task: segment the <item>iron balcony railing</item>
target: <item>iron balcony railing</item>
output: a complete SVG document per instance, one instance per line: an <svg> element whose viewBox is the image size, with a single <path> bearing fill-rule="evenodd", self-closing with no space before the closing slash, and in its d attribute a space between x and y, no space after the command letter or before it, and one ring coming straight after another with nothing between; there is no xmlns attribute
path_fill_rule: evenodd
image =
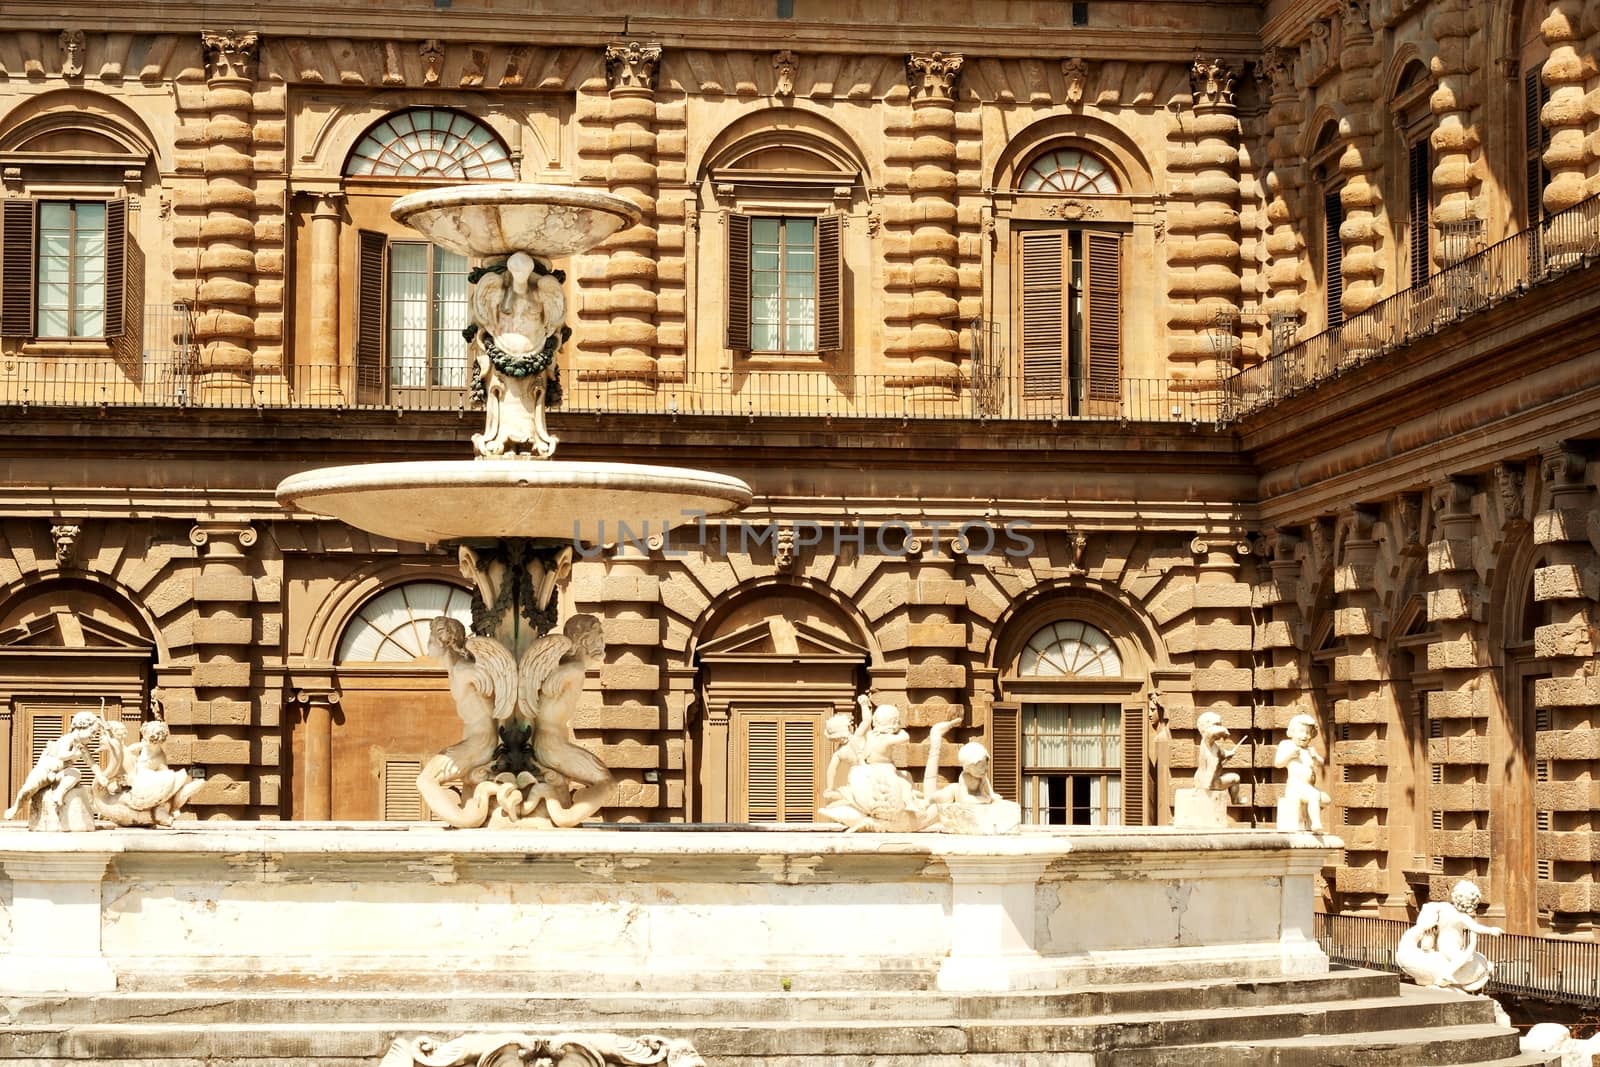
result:
<svg viewBox="0 0 1600 1067"><path fill-rule="evenodd" d="M956 376L930 383L909 383L903 376L834 374L821 371L760 371L692 372L674 381L641 382L588 376L565 371L559 411L577 413L625 413L662 416L825 417L888 419L968 419L1075 420L1215 424L1220 410L1218 387L1149 379L1123 379L1117 382L1023 382L987 372L982 377ZM43 356L0 356L0 406L183 406L203 408L329 408L453 412L472 411L463 363L390 367L384 374L358 376L347 366L295 366L282 373L204 374L190 352L166 361L147 355L134 369L106 359L72 359Z"/></svg>
<svg viewBox="0 0 1600 1067"><path fill-rule="evenodd" d="M1227 396L1223 421L1234 421L1356 367L1600 258L1600 196L1593 197L1440 270L1423 283L1398 292L1338 325L1288 347L1263 362L1233 374L1224 385Z"/></svg>
<svg viewBox="0 0 1600 1067"><path fill-rule="evenodd" d="M1478 938L1478 950L1495 963L1495 972L1485 992L1591 1006L1600 1006L1600 942L1514 934ZM1319 913L1315 917L1315 937L1330 959L1342 964L1399 972L1393 958L1401 937L1410 924L1403 920Z"/></svg>

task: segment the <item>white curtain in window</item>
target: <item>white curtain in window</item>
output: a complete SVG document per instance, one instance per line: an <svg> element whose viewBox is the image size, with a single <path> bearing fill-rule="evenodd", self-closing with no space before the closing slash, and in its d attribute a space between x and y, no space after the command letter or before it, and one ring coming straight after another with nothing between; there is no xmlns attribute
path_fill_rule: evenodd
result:
<svg viewBox="0 0 1600 1067"><path fill-rule="evenodd" d="M40 337L103 337L105 328L106 208L101 202L45 201L40 204L38 224L37 332Z"/></svg>
<svg viewBox="0 0 1600 1067"><path fill-rule="evenodd" d="M429 381L429 333L428 329L429 291L428 246L422 243L397 243L390 245L388 354L392 384L403 387L424 387Z"/></svg>

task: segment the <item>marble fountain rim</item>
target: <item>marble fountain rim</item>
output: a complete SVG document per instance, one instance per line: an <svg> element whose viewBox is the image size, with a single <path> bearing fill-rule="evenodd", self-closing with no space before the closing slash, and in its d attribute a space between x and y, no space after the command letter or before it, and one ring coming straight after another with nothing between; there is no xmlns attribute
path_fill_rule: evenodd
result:
<svg viewBox="0 0 1600 1067"><path fill-rule="evenodd" d="M735 512L751 503L754 494L743 480L716 472L629 463L516 459L406 461L320 468L293 474L278 484L275 497L282 506L342 520L365 531L402 540L429 543L499 537L573 538L582 524L585 540L616 540L615 536L601 538L593 520L605 520L614 536L621 522L640 535L646 521L652 534L660 532L660 524L679 525L693 521L693 514L715 517Z"/></svg>
<svg viewBox="0 0 1600 1067"><path fill-rule="evenodd" d="M459 253L479 257L505 255L521 250L538 256L557 257L581 253L617 231L642 222L643 212L630 201L610 193L564 185L521 182L496 182L451 186L420 191L397 198L390 207L391 217ZM529 242L504 239L505 215L530 208L570 208L608 219L586 239L561 243L559 247L525 247ZM502 215L492 233L477 227L468 234L458 227L445 227L441 233L434 223L438 212L462 209L493 209Z"/></svg>

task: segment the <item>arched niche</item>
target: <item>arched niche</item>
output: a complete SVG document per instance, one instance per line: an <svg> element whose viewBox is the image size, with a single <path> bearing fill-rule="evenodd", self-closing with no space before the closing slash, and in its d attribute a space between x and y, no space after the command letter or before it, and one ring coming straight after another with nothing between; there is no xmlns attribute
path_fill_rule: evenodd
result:
<svg viewBox="0 0 1600 1067"><path fill-rule="evenodd" d="M699 712L689 727L692 762L688 769L692 820L710 822L812 822L818 805L829 748L822 731L829 716L854 711L856 695L867 687L868 667L875 656L855 618L829 595L800 583L774 582L740 590L712 608L692 648L698 672Z"/></svg>
<svg viewBox="0 0 1600 1067"><path fill-rule="evenodd" d="M1134 140L1115 125L1090 116L1071 114L1043 119L1021 130L997 155L987 181L992 189L1017 190L1023 172L1032 160L1049 150L1066 148L1084 151L1105 162L1113 173L1118 191L1124 195L1144 197L1155 194L1153 174L1146 155Z"/></svg>
<svg viewBox="0 0 1600 1067"><path fill-rule="evenodd" d="M84 709L102 713L109 720L137 723L151 711L151 677L158 653L156 637L138 613L118 592L88 580L65 579L26 587L0 607L0 794L11 798L47 743L60 735L73 713Z"/></svg>
<svg viewBox="0 0 1600 1067"><path fill-rule="evenodd" d="M140 169L153 160L162 172L171 168L170 153L137 113L117 98L83 89L67 89L44 93L23 101L0 121L0 160L21 162L24 158L37 166L41 155L64 163Z"/></svg>

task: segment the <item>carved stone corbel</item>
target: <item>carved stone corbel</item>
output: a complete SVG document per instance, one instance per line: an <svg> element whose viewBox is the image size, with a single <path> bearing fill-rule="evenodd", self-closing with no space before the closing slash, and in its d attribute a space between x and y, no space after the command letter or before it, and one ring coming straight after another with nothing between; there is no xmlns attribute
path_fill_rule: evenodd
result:
<svg viewBox="0 0 1600 1067"><path fill-rule="evenodd" d="M798 59L793 51L786 49L775 53L772 62L775 73L775 84L774 95L781 98L794 96Z"/></svg>
<svg viewBox="0 0 1600 1067"><path fill-rule="evenodd" d="M1081 576L1087 573L1082 562L1088 541L1087 535L1082 530L1067 530L1066 535L1066 541L1069 555L1066 573L1070 576Z"/></svg>
<svg viewBox="0 0 1600 1067"><path fill-rule="evenodd" d="M65 79L80 79L83 75L83 61L86 49L86 39L83 31L76 29L62 30L58 38L58 42L61 54L61 73Z"/></svg>
<svg viewBox="0 0 1600 1067"><path fill-rule="evenodd" d="M81 526L76 523L62 523L51 526L50 533L54 546L54 555L58 568L72 565L77 541L81 533Z"/></svg>
<svg viewBox="0 0 1600 1067"><path fill-rule="evenodd" d="M1068 104L1073 105L1080 103L1084 97L1088 72L1088 64L1084 59L1076 57L1065 59L1061 63L1061 70L1066 82L1065 99Z"/></svg>
<svg viewBox="0 0 1600 1067"><path fill-rule="evenodd" d="M790 573L795 570L798 561L794 528L785 525L778 529L775 536L774 559L774 569L779 573Z"/></svg>
<svg viewBox="0 0 1600 1067"><path fill-rule="evenodd" d="M430 87L436 86L440 83L444 59L444 50L441 41L437 39L428 39L421 43L418 50L423 66L423 85Z"/></svg>
<svg viewBox="0 0 1600 1067"><path fill-rule="evenodd" d="M1496 495L1499 504L1502 529L1526 523L1525 482L1526 468L1521 462L1503 462L1495 465L1493 472Z"/></svg>
<svg viewBox="0 0 1600 1067"><path fill-rule="evenodd" d="M1398 550L1400 554L1408 557L1422 554L1426 550L1422 540L1422 495L1418 493L1403 493L1396 499L1394 517L1396 533L1399 541Z"/></svg>

